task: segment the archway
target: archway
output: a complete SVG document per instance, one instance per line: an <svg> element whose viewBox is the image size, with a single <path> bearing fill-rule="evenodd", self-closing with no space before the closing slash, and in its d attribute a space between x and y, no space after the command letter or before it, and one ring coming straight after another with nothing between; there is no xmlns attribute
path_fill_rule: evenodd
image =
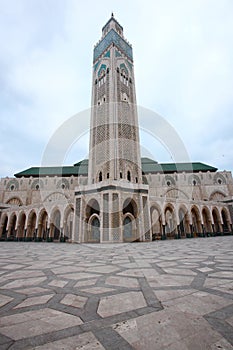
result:
<svg viewBox="0 0 233 350"><path fill-rule="evenodd" d="M38 240L47 240L48 238L48 215L45 209L43 209L40 213L39 217L38 228L38 236L37 234Z"/></svg>
<svg viewBox="0 0 233 350"><path fill-rule="evenodd" d="M230 232L231 228L230 227L230 222L227 210L224 207L221 212L222 219L223 225L223 232L226 233Z"/></svg>
<svg viewBox="0 0 233 350"><path fill-rule="evenodd" d="M33 211L31 211L28 218L27 230L26 235L26 239L29 240L34 240L36 237L36 213Z"/></svg>
<svg viewBox="0 0 233 350"><path fill-rule="evenodd" d="M137 216L137 211L138 213L137 206L134 200L130 198L129 198L125 200L123 206L123 213L124 215L128 213L130 213L135 219Z"/></svg>
<svg viewBox="0 0 233 350"><path fill-rule="evenodd" d="M137 241L135 240L139 239L139 235L137 235L137 219L138 210L137 205L133 199L129 198L128 198L124 201L123 205L123 209L122 211L123 215L122 219L123 225L123 233L122 231L123 237L123 241L128 242ZM139 228L138 232L140 232Z"/></svg>
<svg viewBox="0 0 233 350"><path fill-rule="evenodd" d="M151 214L151 222L152 236L152 240L161 239L162 233L162 223L161 216L159 211L156 207L152 206L150 210Z"/></svg>
<svg viewBox="0 0 233 350"><path fill-rule="evenodd" d="M202 212L203 224L203 228L204 234L208 234L208 233L212 232L211 219L209 210L207 208L203 208Z"/></svg>
<svg viewBox="0 0 233 350"><path fill-rule="evenodd" d="M177 231L176 230L177 226L176 222L175 215L173 207L169 206L167 206L165 210L165 233L168 238L174 238L175 235Z"/></svg>
<svg viewBox="0 0 233 350"><path fill-rule="evenodd" d="M189 219L188 212L185 207L184 209L183 207L179 209L179 234L181 237L185 237L187 233L190 234L190 224Z"/></svg>
<svg viewBox="0 0 233 350"><path fill-rule="evenodd" d="M219 213L217 209L215 207L212 211L213 223L213 229L214 233L219 234L220 234L221 231L222 233L221 221Z"/></svg>
<svg viewBox="0 0 233 350"><path fill-rule="evenodd" d="M132 221L130 217L128 216L126 216L123 222L123 241L131 241L132 239L133 234L132 225Z"/></svg>
<svg viewBox="0 0 233 350"><path fill-rule="evenodd" d="M88 203L86 207L85 216L86 214L86 225L84 229L84 241L87 242L99 243L100 241L100 218L99 216L100 212L100 208L99 204L97 200L93 198Z"/></svg>
<svg viewBox="0 0 233 350"><path fill-rule="evenodd" d="M100 241L100 221L98 215L94 214L93 214L90 219L89 222L88 242L97 243L101 242Z"/></svg>
<svg viewBox="0 0 233 350"><path fill-rule="evenodd" d="M195 207L194 206L191 210L192 222L192 229L194 237L197 237L199 233L201 233L202 232L201 221L199 210Z"/></svg>
<svg viewBox="0 0 233 350"><path fill-rule="evenodd" d="M16 215L15 213L11 215L9 223L8 236L8 237L10 240L14 240L16 237L16 223L17 217L16 219Z"/></svg>
<svg viewBox="0 0 233 350"><path fill-rule="evenodd" d="M7 237L7 229L8 217L6 214L3 218L2 216L0 231L1 229L0 234L0 238L1 240L5 240Z"/></svg>
<svg viewBox="0 0 233 350"><path fill-rule="evenodd" d="M25 233L25 228L26 216L24 212L23 212L21 213L20 213L18 226L17 231L17 236L18 240L23 240Z"/></svg>
<svg viewBox="0 0 233 350"><path fill-rule="evenodd" d="M86 207L86 218L88 222L89 220L89 218L94 214L95 214L99 215L100 211L100 207L98 201L95 199L91 199L88 203Z"/></svg>
<svg viewBox="0 0 233 350"><path fill-rule="evenodd" d="M72 238L73 224L74 209L71 207L67 207L69 208L65 211L64 220L64 226L63 224L64 230L64 235L65 239L70 239Z"/></svg>
<svg viewBox="0 0 233 350"><path fill-rule="evenodd" d="M54 212L53 216L52 229L53 233L52 231L52 236L54 240L59 240L60 238L61 225L60 227L61 216L60 211L58 209Z"/></svg>

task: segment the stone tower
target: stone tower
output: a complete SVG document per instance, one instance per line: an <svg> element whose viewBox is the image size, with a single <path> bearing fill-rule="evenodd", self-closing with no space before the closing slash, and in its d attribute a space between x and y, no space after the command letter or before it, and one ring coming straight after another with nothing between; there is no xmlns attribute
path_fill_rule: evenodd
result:
<svg viewBox="0 0 233 350"><path fill-rule="evenodd" d="M123 28L112 15L109 20L102 29L102 36L94 49L93 66L92 99L88 175L88 185L77 188L75 194L76 200L74 236L72 240L80 242L117 242L141 240L151 240L150 224L150 216L148 204L148 186L142 183L142 177L138 122L135 87L132 48L123 36Z"/></svg>
<svg viewBox="0 0 233 350"><path fill-rule="evenodd" d="M127 179L134 183L142 183L140 151L135 90L132 48L128 42L124 39L123 33L123 29L113 16L110 19L102 29L102 38L94 48L93 71L92 96L92 111L89 162L89 184L106 179L116 180Z"/></svg>

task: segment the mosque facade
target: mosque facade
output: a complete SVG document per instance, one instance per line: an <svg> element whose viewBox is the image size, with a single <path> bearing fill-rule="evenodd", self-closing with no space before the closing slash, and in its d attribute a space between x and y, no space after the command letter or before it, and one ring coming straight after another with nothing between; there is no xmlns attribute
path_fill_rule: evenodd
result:
<svg viewBox="0 0 233 350"><path fill-rule="evenodd" d="M233 181L231 171L219 171L214 167L200 162L168 163L159 163L149 158L141 157L132 47L124 37L123 29L113 15L102 29L102 37L94 48L93 63L92 98L90 129L89 158L70 166L54 167L33 167L16 174L11 178L2 178L0 184L0 240L39 241L65 241L81 243L100 243L148 241L160 239L185 238L232 234L232 213Z"/></svg>

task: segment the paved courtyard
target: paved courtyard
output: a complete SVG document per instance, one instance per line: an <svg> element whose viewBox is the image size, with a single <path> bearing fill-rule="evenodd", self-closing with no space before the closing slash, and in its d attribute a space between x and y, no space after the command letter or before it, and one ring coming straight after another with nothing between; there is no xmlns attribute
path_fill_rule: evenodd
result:
<svg viewBox="0 0 233 350"><path fill-rule="evenodd" d="M163 349L176 350L233 349L233 237L223 237L177 240L147 243L98 245L53 243L0 242L0 349L72 350L131 349L155 350Z"/></svg>

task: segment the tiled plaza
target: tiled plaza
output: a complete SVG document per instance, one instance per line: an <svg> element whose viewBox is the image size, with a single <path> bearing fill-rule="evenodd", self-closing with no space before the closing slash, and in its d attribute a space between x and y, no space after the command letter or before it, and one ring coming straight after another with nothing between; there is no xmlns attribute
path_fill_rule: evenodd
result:
<svg viewBox="0 0 233 350"><path fill-rule="evenodd" d="M209 350L233 350L233 236L164 241L148 243L122 244L83 244L12 242L0 242L0 349L72 350L76 349L89 350L135 349L152 350L166 349L173 350Z"/></svg>

